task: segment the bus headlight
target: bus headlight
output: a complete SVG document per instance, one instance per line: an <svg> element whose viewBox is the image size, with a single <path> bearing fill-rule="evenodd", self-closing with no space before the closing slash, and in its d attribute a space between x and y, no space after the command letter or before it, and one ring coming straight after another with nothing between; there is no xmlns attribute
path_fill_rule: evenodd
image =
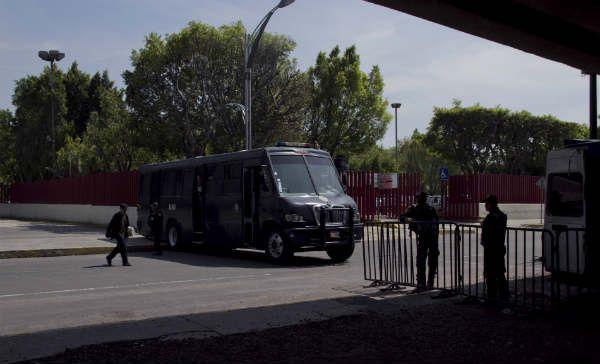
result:
<svg viewBox="0 0 600 364"><path fill-rule="evenodd" d="M295 223L299 223L306 222L306 221L302 215L297 214L293 213L294 214L286 214L284 215L284 219L286 222Z"/></svg>
<svg viewBox="0 0 600 364"><path fill-rule="evenodd" d="M353 209L353 222L356 223L360 223L360 213L358 209L354 208Z"/></svg>

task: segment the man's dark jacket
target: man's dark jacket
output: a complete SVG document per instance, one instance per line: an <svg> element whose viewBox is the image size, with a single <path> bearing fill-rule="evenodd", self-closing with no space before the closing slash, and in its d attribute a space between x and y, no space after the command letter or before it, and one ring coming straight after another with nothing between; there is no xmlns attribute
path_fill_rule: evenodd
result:
<svg viewBox="0 0 600 364"><path fill-rule="evenodd" d="M107 228L106 233L106 237L111 238L115 238L120 235L125 237L129 226L129 222L127 214L120 211L115 213L112 218Z"/></svg>
<svg viewBox="0 0 600 364"><path fill-rule="evenodd" d="M148 219L148 224L151 229L153 234L157 234L156 233L160 234L162 232L163 224L163 213L161 210L159 210L150 213Z"/></svg>
<svg viewBox="0 0 600 364"><path fill-rule="evenodd" d="M482 223L482 227L481 246L492 248L499 248L504 247L505 241L505 235L507 223L507 215L497 208L491 210Z"/></svg>

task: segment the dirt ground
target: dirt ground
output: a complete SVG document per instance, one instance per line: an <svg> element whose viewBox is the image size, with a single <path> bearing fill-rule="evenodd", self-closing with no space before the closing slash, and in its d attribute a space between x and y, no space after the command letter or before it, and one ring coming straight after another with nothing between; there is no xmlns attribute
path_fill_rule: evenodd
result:
<svg viewBox="0 0 600 364"><path fill-rule="evenodd" d="M562 312L547 314L518 312L504 313L498 309L485 307L477 303L463 304L449 300L447 304L429 305L380 313L375 312L242 334L227 335L201 339L188 338L175 340L162 338L127 342L120 342L89 346L67 351L54 356L27 362L32 363L303 363L439 363L598 363L600 359L600 330L597 325L599 314L571 308Z"/></svg>

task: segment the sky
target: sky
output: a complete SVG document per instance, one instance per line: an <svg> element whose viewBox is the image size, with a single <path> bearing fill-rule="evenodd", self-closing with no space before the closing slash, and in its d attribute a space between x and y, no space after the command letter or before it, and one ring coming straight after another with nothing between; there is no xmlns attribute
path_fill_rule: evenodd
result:
<svg viewBox="0 0 600 364"><path fill-rule="evenodd" d="M336 45L344 48L355 44L361 57L361 68L367 72L374 64L380 67L385 83L384 97L390 102L403 103L398 113L398 138L410 136L415 129L425 132L435 107L449 107L454 99L460 99L464 105L500 106L515 110L527 110L535 114L551 114L563 120L584 123L588 117L588 81L577 69L489 41L361 0L297 0L294 4L279 10L268 25L267 31L287 35L298 43L294 55L303 70L312 65L320 51L328 51ZM151 32L162 34L178 32L190 21L200 21L216 26L241 21L249 28L253 28L277 0L53 0L0 0L0 108L14 109L11 103L15 80L28 75L39 73L44 65L37 55L38 50L59 49L67 54L58 66L64 70L75 60L83 70L91 73L106 69L119 86L123 86L121 73L131 67L129 58L132 50L143 47L144 37ZM394 142L394 120L380 144L391 146Z"/></svg>

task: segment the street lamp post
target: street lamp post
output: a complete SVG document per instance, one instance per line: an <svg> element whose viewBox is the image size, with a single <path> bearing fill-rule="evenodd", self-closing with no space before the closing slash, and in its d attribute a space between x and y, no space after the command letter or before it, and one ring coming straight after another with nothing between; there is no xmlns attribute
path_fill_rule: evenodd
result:
<svg viewBox="0 0 600 364"><path fill-rule="evenodd" d="M296 0L282 0L271 10L265 16L259 23L251 34L246 34L245 38L244 47L245 82L245 117L246 121L245 126L245 131L246 149L249 150L252 148L252 124L251 101L252 96L251 91L252 64L254 53L265 29L270 19L277 9L285 7L293 3Z"/></svg>
<svg viewBox="0 0 600 364"><path fill-rule="evenodd" d="M402 107L401 106L401 103L392 103L391 106L395 111L395 154L396 168L398 168L399 159L398 150L398 133L397 129L398 123L398 108Z"/></svg>
<svg viewBox="0 0 600 364"><path fill-rule="evenodd" d="M246 108L244 105L237 103L228 103L227 106L232 108L240 112L242 117L242 121L245 127L247 126L247 117ZM248 140L246 139L246 147L248 147ZM248 135L246 132L246 138Z"/></svg>
<svg viewBox="0 0 600 364"><path fill-rule="evenodd" d="M51 121L52 143L53 167L53 173L57 172L56 171L56 157L55 134L55 108L54 104L55 100L53 76L54 70L54 63L59 61L64 58L65 54L56 50L51 50L47 51L38 51L38 57L45 61L50 62L50 67L51 67L49 76L51 92Z"/></svg>

